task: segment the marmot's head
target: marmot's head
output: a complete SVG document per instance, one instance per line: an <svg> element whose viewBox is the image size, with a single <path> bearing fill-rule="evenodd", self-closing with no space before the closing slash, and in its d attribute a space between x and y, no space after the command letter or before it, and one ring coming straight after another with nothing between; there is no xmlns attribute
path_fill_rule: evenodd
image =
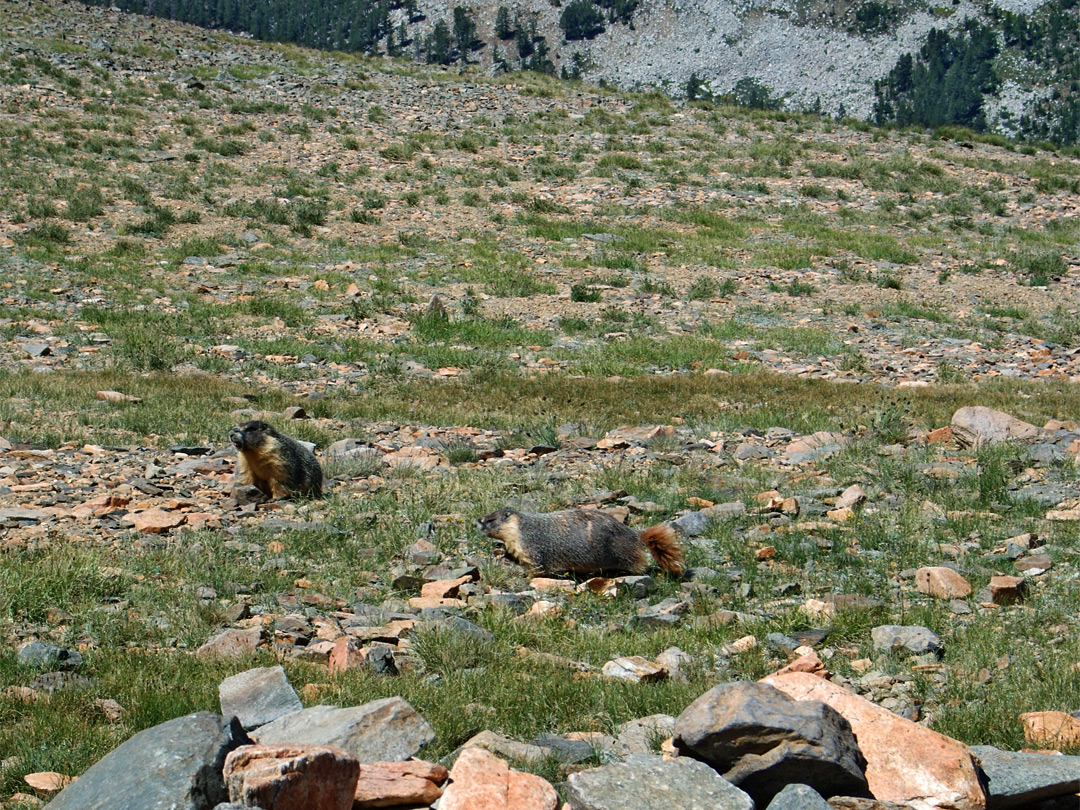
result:
<svg viewBox="0 0 1080 810"><path fill-rule="evenodd" d="M515 514L514 510L505 508L495 512L487 514L476 521L477 530L486 535L495 539L503 539L501 531L504 524Z"/></svg>
<svg viewBox="0 0 1080 810"><path fill-rule="evenodd" d="M238 451L258 449L263 443L266 437L272 436L276 433L270 424L256 419L234 427L229 434L229 439Z"/></svg>

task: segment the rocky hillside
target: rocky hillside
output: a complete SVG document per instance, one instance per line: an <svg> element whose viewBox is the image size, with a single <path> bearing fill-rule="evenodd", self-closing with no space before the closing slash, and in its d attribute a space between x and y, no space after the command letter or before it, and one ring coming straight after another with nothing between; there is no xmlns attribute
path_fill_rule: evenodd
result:
<svg viewBox="0 0 1080 810"><path fill-rule="evenodd" d="M631 89L660 88L673 97L724 98L752 106L823 112L827 115L932 127L950 123L1016 136L1073 145L1080 137L1080 6L1073 0L954 0L950 3L883 2L879 0L676 0L647 4L634 0L399 0L379 4L366 0L337 0L316 6L303 0L287 0L268 12L242 11L225 4L212 8L188 2L173 3L166 12L146 0L118 0L124 11L171 15L187 22L317 47L399 55L438 64L478 64L492 72L527 69ZM112 0L85 0L107 6Z"/></svg>

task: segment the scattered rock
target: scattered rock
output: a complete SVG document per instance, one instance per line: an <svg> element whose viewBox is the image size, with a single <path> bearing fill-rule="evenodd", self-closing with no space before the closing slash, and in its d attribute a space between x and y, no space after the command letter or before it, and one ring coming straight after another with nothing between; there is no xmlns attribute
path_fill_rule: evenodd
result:
<svg viewBox="0 0 1080 810"><path fill-rule="evenodd" d="M196 650L196 656L202 658L236 658L251 654L257 649L264 639L264 631L260 626L246 629L228 629L216 635Z"/></svg>
<svg viewBox="0 0 1080 810"><path fill-rule="evenodd" d="M1027 712L1020 715L1025 738L1029 743L1037 745L1046 745L1059 748L1080 746L1080 719L1060 711Z"/></svg>
<svg viewBox="0 0 1080 810"><path fill-rule="evenodd" d="M55 772L38 772L28 774L24 777L24 781L35 793L39 798L50 798L74 781L73 777Z"/></svg>
<svg viewBox="0 0 1080 810"><path fill-rule="evenodd" d="M915 576L915 584L918 591L935 597L952 599L965 597L971 594L972 588L962 575L952 569L945 567L924 567L917 570Z"/></svg>
<svg viewBox="0 0 1080 810"><path fill-rule="evenodd" d="M986 445L998 444L1011 440L1029 440L1037 438L1042 432L1038 427L1018 419L1006 413L983 406L970 406L961 408L954 413L951 424L953 434L960 446L978 449Z"/></svg>
<svg viewBox="0 0 1080 810"><path fill-rule="evenodd" d="M631 656L618 658L608 662L603 666L602 671L606 677L629 681L634 683L663 681L669 675L664 668L639 656Z"/></svg>
<svg viewBox="0 0 1080 810"><path fill-rule="evenodd" d="M989 586L991 599L994 604L1007 605L1022 601L1026 593L1028 583L1023 577L999 575L991 578Z"/></svg>
<svg viewBox="0 0 1080 810"><path fill-rule="evenodd" d="M44 669L68 671L73 670L81 666L84 660L79 652L39 641L32 641L20 645L17 652L17 662L20 666L37 669Z"/></svg>
<svg viewBox="0 0 1080 810"><path fill-rule="evenodd" d="M871 629L871 637L875 651L891 652L902 649L918 655L930 652L938 652L942 646L940 637L928 628L917 626L882 625Z"/></svg>

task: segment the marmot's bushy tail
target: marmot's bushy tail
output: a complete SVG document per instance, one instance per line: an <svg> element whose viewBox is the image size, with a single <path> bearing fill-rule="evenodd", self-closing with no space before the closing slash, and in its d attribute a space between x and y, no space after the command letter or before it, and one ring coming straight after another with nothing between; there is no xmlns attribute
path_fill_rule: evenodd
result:
<svg viewBox="0 0 1080 810"><path fill-rule="evenodd" d="M657 525L641 531L640 538L661 568L665 571L676 576L681 576L684 571L684 564L683 553L673 528L666 525Z"/></svg>

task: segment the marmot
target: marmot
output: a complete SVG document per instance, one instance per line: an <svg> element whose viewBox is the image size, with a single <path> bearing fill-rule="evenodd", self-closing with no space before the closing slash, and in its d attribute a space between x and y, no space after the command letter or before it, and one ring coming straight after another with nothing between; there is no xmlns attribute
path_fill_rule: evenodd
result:
<svg viewBox="0 0 1080 810"><path fill-rule="evenodd" d="M293 494L315 497L322 495L322 470L312 451L296 440L280 433L266 422L256 420L239 425L230 431L229 438L238 451L235 475L235 486L255 486L270 498L283 498Z"/></svg>
<svg viewBox="0 0 1080 810"><path fill-rule="evenodd" d="M677 541L674 529L665 525L658 525L637 532L606 513L595 510L572 509L544 514L524 513L509 509L502 509L478 519L477 524L479 531L503 542L509 555L528 568L541 573L567 572L583 574L620 573L641 574L648 566L650 554L664 571L681 576L684 567L682 550Z"/></svg>

